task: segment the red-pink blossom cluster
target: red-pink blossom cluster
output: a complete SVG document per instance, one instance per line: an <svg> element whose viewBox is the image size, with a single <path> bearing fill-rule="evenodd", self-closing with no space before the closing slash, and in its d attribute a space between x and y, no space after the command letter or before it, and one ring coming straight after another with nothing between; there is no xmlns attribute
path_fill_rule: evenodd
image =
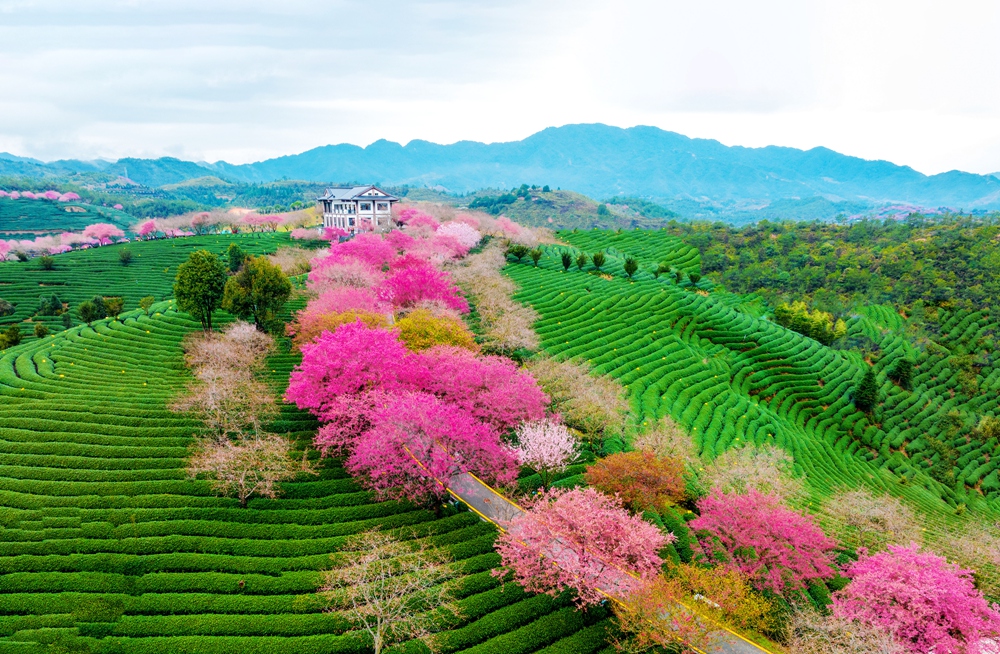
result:
<svg viewBox="0 0 1000 654"><path fill-rule="evenodd" d="M58 191L52 190L36 193L29 191L20 192L16 191L8 192L0 190L0 198L5 197L14 200L22 198L27 199L35 199L64 202L80 200L80 196L74 192L62 193Z"/></svg>
<svg viewBox="0 0 1000 654"><path fill-rule="evenodd" d="M833 577L835 572L833 551L837 544L824 533L811 517L785 507L777 496L761 494L753 490L746 494L714 492L698 502L700 516L689 523L692 530L706 534L698 543L709 558L737 568L759 589L769 589L779 594L802 589L812 580L821 580Z"/></svg>
<svg viewBox="0 0 1000 654"><path fill-rule="evenodd" d="M583 605L600 603L609 592L623 598L657 573L662 562L657 552L671 539L650 523L628 513L617 498L605 495L592 488L561 489L553 488L537 497L524 513L513 519L507 531L499 536L496 546L503 568L493 573L500 577L509 574L528 591L547 593L554 596L569 588L576 589L578 603Z"/></svg>
<svg viewBox="0 0 1000 654"><path fill-rule="evenodd" d="M477 356L461 348L437 347L417 353L407 350L394 331L371 328L358 321L322 333L314 342L302 346L303 361L292 374L285 399L316 414L325 424L314 440L321 451L349 454L348 469L364 476L366 485L384 495L421 499L445 491L433 477L445 481L458 470L474 472L493 482L506 483L518 469L514 454L501 443L501 433L526 420L542 419L549 401L532 377L504 357ZM427 434L432 434L453 460L446 466L436 451L430 453ZM450 437L439 436L433 425L446 418L456 431ZM371 458L381 451L381 465L393 473L380 477ZM409 412L411 422L392 423L393 410ZM430 413L412 413L415 405L437 407ZM402 428L398 424L419 426Z"/></svg>
<svg viewBox="0 0 1000 654"><path fill-rule="evenodd" d="M145 238L149 238L159 231L156 221L152 219L140 223L133 231L139 236Z"/></svg>
<svg viewBox="0 0 1000 654"><path fill-rule="evenodd" d="M846 573L852 582L832 596L834 615L880 626L891 634L910 651L921 653L960 653L976 654L987 651L982 640L1000 637L1000 606L989 603L975 586L971 571L962 569L937 555L920 551L916 544L908 547L890 545L886 551L871 555L864 554L858 561L848 566Z"/></svg>

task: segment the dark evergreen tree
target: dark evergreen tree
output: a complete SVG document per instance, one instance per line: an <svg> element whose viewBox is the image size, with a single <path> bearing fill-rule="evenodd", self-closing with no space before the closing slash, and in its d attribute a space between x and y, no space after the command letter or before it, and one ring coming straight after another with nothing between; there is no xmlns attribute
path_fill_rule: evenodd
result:
<svg viewBox="0 0 1000 654"><path fill-rule="evenodd" d="M626 257L623 268L628 278L631 279L634 274L638 269L639 266L637 260L631 257Z"/></svg>
<svg viewBox="0 0 1000 654"><path fill-rule="evenodd" d="M573 258L569 253L564 251L561 255L561 262L564 268L564 271L568 271L569 267L573 264Z"/></svg>
<svg viewBox="0 0 1000 654"><path fill-rule="evenodd" d="M862 380L855 390L853 396L855 406L859 409L865 412L869 412L879 403L879 391L874 369L869 366L866 370Z"/></svg>
<svg viewBox="0 0 1000 654"><path fill-rule="evenodd" d="M910 390L912 386L913 365L913 361L907 358L902 358L897 361L895 365L888 373L889 378L896 382L902 389Z"/></svg>

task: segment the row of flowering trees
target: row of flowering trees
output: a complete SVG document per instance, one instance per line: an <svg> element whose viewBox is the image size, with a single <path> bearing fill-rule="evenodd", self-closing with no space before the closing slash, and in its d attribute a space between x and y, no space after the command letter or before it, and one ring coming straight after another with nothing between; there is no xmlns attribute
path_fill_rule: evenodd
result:
<svg viewBox="0 0 1000 654"><path fill-rule="evenodd" d="M6 198L12 200L24 199L41 200L64 202L78 201L82 198L76 193L72 192L63 193L55 190L50 190L36 193L29 191L9 191L0 190L0 198ZM121 205L116 205L115 209L122 209Z"/></svg>

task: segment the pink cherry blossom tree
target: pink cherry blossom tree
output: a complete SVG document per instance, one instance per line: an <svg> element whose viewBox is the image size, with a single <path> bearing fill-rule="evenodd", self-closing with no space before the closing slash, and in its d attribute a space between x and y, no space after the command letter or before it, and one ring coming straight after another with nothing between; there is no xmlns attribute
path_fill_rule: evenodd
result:
<svg viewBox="0 0 1000 654"><path fill-rule="evenodd" d="M54 190L48 190L43 195L45 199L52 201L58 200L60 193Z"/></svg>
<svg viewBox="0 0 1000 654"><path fill-rule="evenodd" d="M466 348L439 346L410 355L420 361L424 373L422 390L453 403L503 432L522 422L543 419L550 400L531 375L521 369L509 358L498 356L479 356Z"/></svg>
<svg viewBox="0 0 1000 654"><path fill-rule="evenodd" d="M469 311L468 304L457 286L453 284L448 273L438 270L428 262L418 265L411 265L391 273L387 279L380 285L379 295L399 308L413 307L424 301L438 301L452 309L464 313Z"/></svg>
<svg viewBox="0 0 1000 654"><path fill-rule="evenodd" d="M155 220L151 219L141 223L135 230L138 235L143 238L149 238L158 231L157 225Z"/></svg>
<svg viewBox="0 0 1000 654"><path fill-rule="evenodd" d="M101 245L106 245L110 243L112 238L124 238L124 231L111 224L105 223L95 223L87 226L83 232L83 236L97 239Z"/></svg>
<svg viewBox="0 0 1000 654"><path fill-rule="evenodd" d="M77 193L73 192L68 192L59 196L58 201L62 202L77 201L81 199L81 198Z"/></svg>
<svg viewBox="0 0 1000 654"><path fill-rule="evenodd" d="M8 197L13 200L18 200L21 196L20 192L14 191L10 193Z"/></svg>
<svg viewBox="0 0 1000 654"><path fill-rule="evenodd" d="M971 571L963 569L934 554L921 552L917 545L905 546L889 545L888 550L872 555L864 555L845 570L852 582L833 595L833 612L837 616L876 625L891 633L911 652L963 653L974 654L985 651L981 646L983 639L1000 637L1000 606L989 603L975 586Z"/></svg>
<svg viewBox="0 0 1000 654"><path fill-rule="evenodd" d="M547 489L551 475L564 470L579 457L579 442L569 431L566 426L549 420L523 422L516 428L517 446L514 451L520 463L534 470L541 476L543 489Z"/></svg>
<svg viewBox="0 0 1000 654"><path fill-rule="evenodd" d="M482 236L478 229L464 222L452 221L441 225L437 230L437 234L439 235L452 237L468 250L476 246L481 241Z"/></svg>
<svg viewBox="0 0 1000 654"><path fill-rule="evenodd" d="M37 199L37 195L30 191L25 191L21 193L21 197L23 198L30 199Z"/></svg>
<svg viewBox="0 0 1000 654"><path fill-rule="evenodd" d="M804 588L808 581L831 578L835 573L833 551L837 542L827 537L811 517L785 507L777 496L761 494L754 489L746 494L727 494L716 491L697 502L701 515L688 524L694 532L704 531L705 535L699 538L699 544L708 557L735 566L759 589L768 588L779 594Z"/></svg>
<svg viewBox="0 0 1000 654"><path fill-rule="evenodd" d="M517 462L508 448L504 447L496 431L457 406L423 393L413 393L394 397L371 414L371 428L359 436L345 465L348 471L363 478L363 483L382 497L420 502L445 497L450 477L463 472L471 472L490 483L504 485L513 481L517 472Z"/></svg>
<svg viewBox="0 0 1000 654"><path fill-rule="evenodd" d="M341 325L332 332L324 332L312 342L302 346L302 361L291 374L285 397L287 401L295 403L300 409L309 409L321 417L337 396L362 393L369 390L398 391L412 390L414 382L422 375L422 371L413 369L413 358L407 356L408 351L395 332L367 327L360 321Z"/></svg>
<svg viewBox="0 0 1000 654"><path fill-rule="evenodd" d="M11 249L11 245L8 241L0 239L0 260L5 261L7 260L7 256Z"/></svg>
<svg viewBox="0 0 1000 654"><path fill-rule="evenodd" d="M380 235L370 233L359 235L348 241L332 244L330 248L330 256L326 259L333 263L340 263L351 260L358 260L376 269L381 269L385 266L390 264L397 258L397 251L395 247Z"/></svg>
<svg viewBox="0 0 1000 654"><path fill-rule="evenodd" d="M497 576L510 576L527 590L555 595L569 588L576 590L576 602L581 605L595 604L607 598L605 593L620 597L628 595L657 573L661 564L658 552L668 540L658 528L627 512L616 499L589 488L561 489L553 488L534 499L525 513L513 519L507 531L498 537L496 548L501 558L501 568L493 573Z"/></svg>

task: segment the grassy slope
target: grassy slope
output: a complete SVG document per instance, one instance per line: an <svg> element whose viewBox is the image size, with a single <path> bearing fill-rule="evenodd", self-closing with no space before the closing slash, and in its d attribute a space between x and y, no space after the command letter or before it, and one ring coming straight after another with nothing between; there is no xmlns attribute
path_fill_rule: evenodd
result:
<svg viewBox="0 0 1000 654"><path fill-rule="evenodd" d="M49 297L54 293L65 303L69 303L74 324L80 324L76 309L79 303L96 295L123 296L126 310L135 309L141 296L152 295L159 301L170 295L179 264L194 250L207 249L222 255L234 239L246 251L254 254L272 252L280 245L288 243L287 234L264 234L257 236L212 235L160 240L75 251L55 256L55 269L42 271L37 260L0 263L0 297L14 304L16 312L11 316L0 317L0 326L31 319L45 322L53 331L63 329L61 316L32 317L37 309L40 297ZM135 256L128 267L120 265L119 253L122 248L129 248ZM33 323L22 323L21 330L24 335L32 334Z"/></svg>
<svg viewBox="0 0 1000 654"><path fill-rule="evenodd" d="M6 232L27 232L81 230L89 224L101 222L108 222L124 229L136 223L136 218L112 208L76 202L65 203L42 200L23 199L13 200L0 197L0 236L14 237L13 234L2 234ZM83 212L70 212L67 208L83 209Z"/></svg>
<svg viewBox="0 0 1000 654"><path fill-rule="evenodd" d="M184 478L183 458L197 424L166 409L169 402L188 380L179 345L182 336L198 327L168 301L155 306L152 317L133 312L120 321L101 321L18 346L0 354L0 585L0 651L41 651L32 643L49 642L101 652L365 652L365 648L339 615L323 613L312 596L331 554L346 535L368 528L413 526L450 548L464 568L461 590L464 615L441 638L441 650L508 654L569 652L587 654L604 648L605 613L601 608L584 614L546 596L529 597L510 583L503 587L488 573L498 560L491 547L496 531L469 512L447 511L442 518L405 504L377 502L348 478L336 460L325 461L321 476L287 484L285 498L253 501L243 510L235 500L215 497L204 482ZM317 425L310 416L286 406L273 428L308 441ZM157 242L133 244L137 252L164 267L177 253ZM271 358L270 381L280 391L296 358L280 353ZM103 252L94 249L73 260L81 276ZM405 652L426 651L413 643Z"/></svg>
<svg viewBox="0 0 1000 654"><path fill-rule="evenodd" d="M644 272L663 259L681 269L691 265L690 249L660 231L616 235L607 231L559 235L591 252L600 247L611 248L604 272L615 276L609 280L571 268L569 274L562 271L559 246L548 246L538 268L528 263L509 265L506 273L523 287L519 296L542 314L536 328L547 352L589 359L598 371L613 376L628 387L638 428L668 414L687 426L703 452L709 457L743 442L773 442L789 450L813 487L812 508L839 488L864 485L905 497L927 515L931 529L960 525L953 508L964 502L980 517L1000 515L1000 501L983 497L975 490L940 485L898 449L905 438L915 440L934 423L938 413L955 407L953 375L936 360L919 361L913 393L902 391L886 380L882 383L887 419L879 426L854 409L848 395L863 371L863 362L853 353L837 352L761 318L754 300L714 290L711 282L703 278L695 288L686 280L680 285L641 271L631 284L621 270L623 250L640 258ZM891 330L869 317L854 320L850 329L869 333L891 351L901 347ZM990 453L972 450L963 442L960 446L963 467L990 460ZM972 315L949 326L957 334L973 335L984 327ZM977 411L998 412L996 392ZM993 455L992 468L975 474L996 478L997 458Z"/></svg>

